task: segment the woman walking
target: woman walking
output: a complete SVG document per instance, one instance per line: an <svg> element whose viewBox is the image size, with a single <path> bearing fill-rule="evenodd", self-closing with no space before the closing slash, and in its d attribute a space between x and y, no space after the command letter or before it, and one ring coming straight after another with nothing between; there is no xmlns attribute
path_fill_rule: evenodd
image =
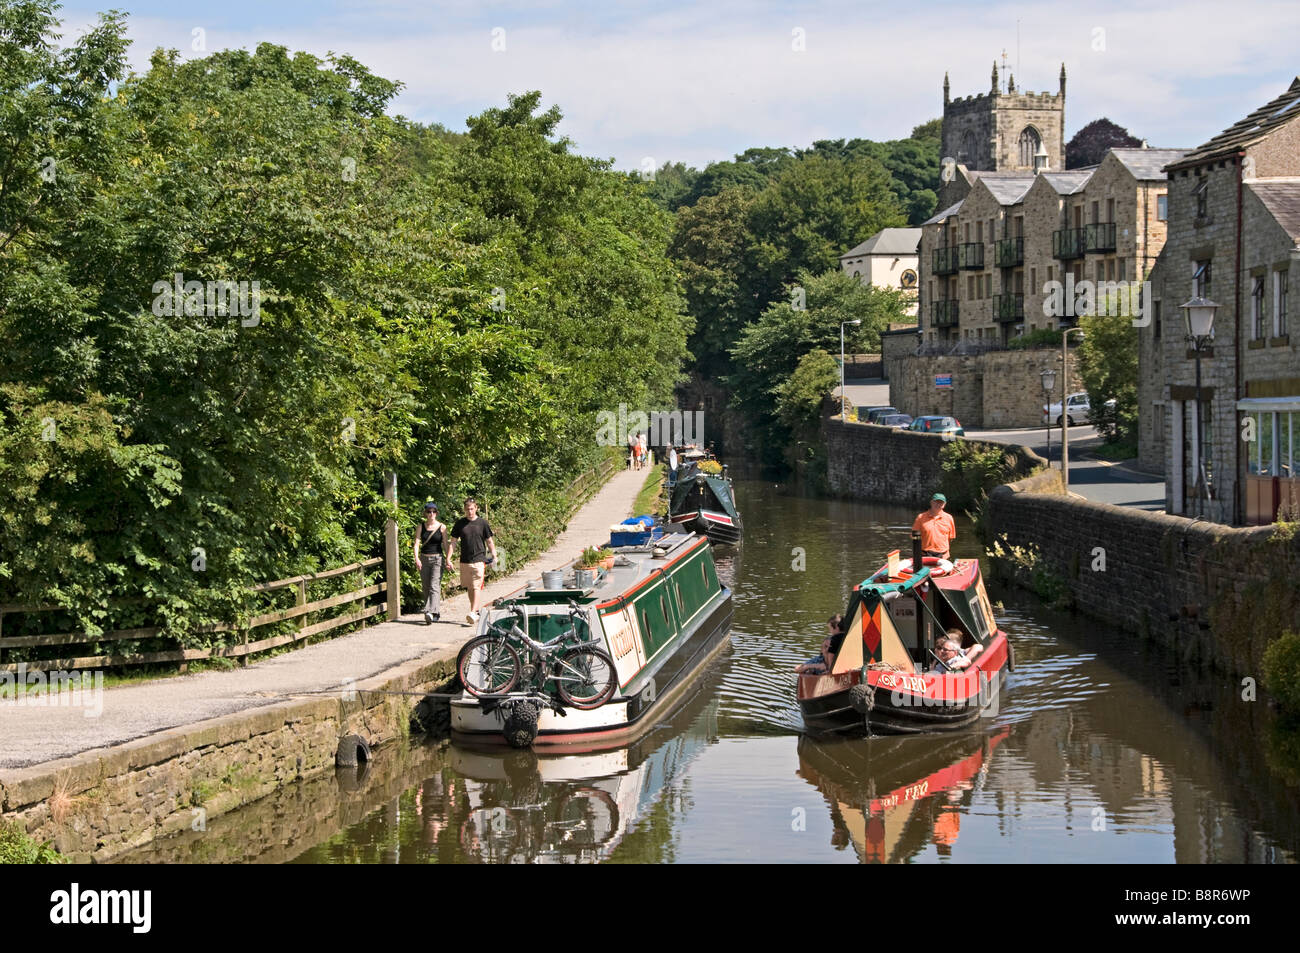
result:
<svg viewBox="0 0 1300 953"><path fill-rule="evenodd" d="M420 572L424 599L423 615L426 626L440 620L440 580L447 539L446 528L438 519L438 506L431 501L424 506L424 521L417 532L414 545L416 565Z"/></svg>

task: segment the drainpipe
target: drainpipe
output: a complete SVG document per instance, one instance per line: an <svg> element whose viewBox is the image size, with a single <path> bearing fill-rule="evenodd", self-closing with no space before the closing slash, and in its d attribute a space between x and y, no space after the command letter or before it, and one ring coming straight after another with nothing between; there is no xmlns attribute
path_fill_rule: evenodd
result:
<svg viewBox="0 0 1300 953"><path fill-rule="evenodd" d="M1236 257L1234 279L1234 395L1233 405L1234 431L1236 428L1236 406L1241 397L1241 293L1243 182L1243 164L1244 150L1236 153L1237 183L1236 236ZM1242 522L1240 501L1242 497L1241 464L1241 439L1233 439L1234 451L1234 490L1232 508L1232 523L1239 526Z"/></svg>

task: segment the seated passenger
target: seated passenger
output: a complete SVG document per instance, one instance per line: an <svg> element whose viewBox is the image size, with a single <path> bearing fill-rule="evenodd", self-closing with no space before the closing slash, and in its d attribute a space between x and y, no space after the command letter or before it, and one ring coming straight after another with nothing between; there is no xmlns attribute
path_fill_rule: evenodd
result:
<svg viewBox="0 0 1300 953"><path fill-rule="evenodd" d="M946 674L966 668L970 665L970 661L962 652L957 643L950 639L945 639L937 643L934 653L938 660L932 670L933 674Z"/></svg>
<svg viewBox="0 0 1300 953"><path fill-rule="evenodd" d="M954 642L958 648L960 654L968 660L972 660L983 650L984 646L977 642L970 646L965 648L961 647L965 637L964 633L959 628L952 628L946 631L947 639Z"/></svg>
<svg viewBox="0 0 1300 953"><path fill-rule="evenodd" d="M833 666L835 657L842 645L845 635L842 629L843 621L841 615L837 614L828 619L828 632L822 643L820 654L797 666L795 670L797 674L827 674Z"/></svg>

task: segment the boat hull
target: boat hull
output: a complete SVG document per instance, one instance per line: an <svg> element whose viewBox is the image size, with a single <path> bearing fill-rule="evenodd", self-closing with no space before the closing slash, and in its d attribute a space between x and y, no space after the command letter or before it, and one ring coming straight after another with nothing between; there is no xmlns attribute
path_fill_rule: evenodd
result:
<svg viewBox="0 0 1300 953"><path fill-rule="evenodd" d="M682 513L669 518L671 523L705 535L712 543L733 545L739 543L742 534L739 522L725 513L701 509L697 511Z"/></svg>
<svg viewBox="0 0 1300 953"><path fill-rule="evenodd" d="M729 591L724 590L725 596L709 614L655 670L649 679L638 678L639 691L617 695L599 708L587 711L567 710L563 716L548 710L541 714L533 747L537 749L562 747L573 752L595 751L627 744L641 736L687 698L701 671L729 645L732 616L732 600ZM485 713L474 699L460 698L451 701L452 736L456 743L497 747L507 744L501 732L502 722L496 713Z"/></svg>
<svg viewBox="0 0 1300 953"><path fill-rule="evenodd" d="M836 733L908 734L961 730L995 713L1007 672L1009 645L1006 635L1000 631L970 668L958 674L910 675L869 669L867 673L869 692L853 691L863 681L860 669L837 675L804 675L799 677L798 700L806 727L815 734Z"/></svg>

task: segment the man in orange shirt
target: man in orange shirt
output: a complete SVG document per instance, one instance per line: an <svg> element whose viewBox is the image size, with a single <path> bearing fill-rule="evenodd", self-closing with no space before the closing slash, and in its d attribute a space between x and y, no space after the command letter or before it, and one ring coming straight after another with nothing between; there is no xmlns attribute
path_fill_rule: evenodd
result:
<svg viewBox="0 0 1300 953"><path fill-rule="evenodd" d="M955 522L951 516L945 512L946 498L943 493L935 493L931 499L929 510L918 515L915 520L912 529L921 535L922 555L950 559L950 543L956 537Z"/></svg>

